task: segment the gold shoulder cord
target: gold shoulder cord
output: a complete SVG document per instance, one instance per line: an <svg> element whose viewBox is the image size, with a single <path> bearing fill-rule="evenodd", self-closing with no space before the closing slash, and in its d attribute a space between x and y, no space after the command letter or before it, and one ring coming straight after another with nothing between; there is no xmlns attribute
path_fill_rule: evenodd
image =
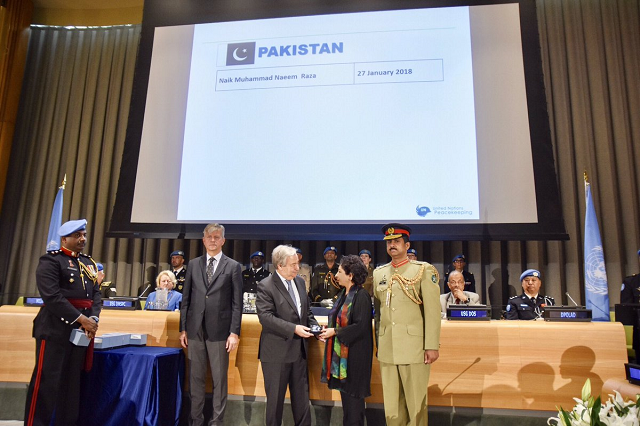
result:
<svg viewBox="0 0 640 426"><path fill-rule="evenodd" d="M398 273L394 274L391 278L391 283L388 289L390 289L394 281L396 281L406 296L415 303L419 305L424 304L415 286L421 279L426 265L422 264L416 276L410 279L405 277Z"/></svg>
<svg viewBox="0 0 640 426"><path fill-rule="evenodd" d="M340 290L341 288L338 283L337 278L336 279L332 272L328 272L326 276L325 277L325 287L328 287L328 282L330 282L332 286Z"/></svg>
<svg viewBox="0 0 640 426"><path fill-rule="evenodd" d="M97 266L93 260L92 258L91 260L94 264L95 269L95 273L90 270L85 264L78 259L78 262L80 266L81 272L82 274L82 272L86 273L89 279L95 282L97 278Z"/></svg>

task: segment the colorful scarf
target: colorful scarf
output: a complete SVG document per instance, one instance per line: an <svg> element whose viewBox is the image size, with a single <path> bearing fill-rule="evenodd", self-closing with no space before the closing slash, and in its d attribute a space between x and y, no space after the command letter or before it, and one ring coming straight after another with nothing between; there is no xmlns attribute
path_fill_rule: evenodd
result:
<svg viewBox="0 0 640 426"><path fill-rule="evenodd" d="M322 381L328 383L332 377L343 382L347 377L347 371L348 347L340 342L336 335L328 339L326 343L323 366L321 375ZM354 286L348 294L344 294L346 289L342 290L337 300L345 299L342 305L336 304L338 312L332 310L328 318L328 328L335 328L336 332L340 329L349 325L354 298L360 287Z"/></svg>

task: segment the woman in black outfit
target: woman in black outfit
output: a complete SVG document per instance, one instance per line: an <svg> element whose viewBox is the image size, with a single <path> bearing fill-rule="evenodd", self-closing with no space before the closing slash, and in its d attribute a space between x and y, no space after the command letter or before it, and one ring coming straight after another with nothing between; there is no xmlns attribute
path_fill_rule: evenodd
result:
<svg viewBox="0 0 640 426"><path fill-rule="evenodd" d="M371 395L370 386L373 347L372 328L372 306L370 296L362 285L366 280L368 271L359 257L353 254L342 258L336 277L339 283L343 287L328 317L328 327L321 333L320 338L326 341L321 381L328 384L328 388L340 390L343 409L343 425L365 425L365 398Z"/></svg>

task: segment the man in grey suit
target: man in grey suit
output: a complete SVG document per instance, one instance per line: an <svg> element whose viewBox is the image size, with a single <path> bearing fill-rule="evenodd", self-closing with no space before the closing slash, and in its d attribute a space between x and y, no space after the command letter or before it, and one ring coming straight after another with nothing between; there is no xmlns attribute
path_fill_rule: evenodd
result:
<svg viewBox="0 0 640 426"><path fill-rule="evenodd" d="M210 366L213 384L213 415L209 425L222 425L227 397L227 373L229 361L229 353L238 347L242 314L242 284L241 265L221 252L225 242L223 225L209 224L204 230L203 241L207 254L191 261L186 275L180 314L180 342L184 348L189 347L188 354L190 365L191 425L200 426L204 424L205 382L208 362Z"/></svg>
<svg viewBox="0 0 640 426"><path fill-rule="evenodd" d="M280 245L273 250L272 262L276 267L276 272L259 283L256 304L259 320L262 326L258 356L261 362L267 399L266 410L266 426L278 426L282 425L284 399L288 385L295 425L311 425L307 364L308 354L308 338L313 336L309 327L318 324L310 309L310 303L306 290L304 280L298 275L299 263L295 247Z"/></svg>
<svg viewBox="0 0 640 426"><path fill-rule="evenodd" d="M464 291L465 281L464 275L459 271L455 270L449 273L447 285L448 284L450 291L451 292L440 295L441 310L442 314L446 317L447 309L450 305L479 305L479 295L475 293L467 291Z"/></svg>

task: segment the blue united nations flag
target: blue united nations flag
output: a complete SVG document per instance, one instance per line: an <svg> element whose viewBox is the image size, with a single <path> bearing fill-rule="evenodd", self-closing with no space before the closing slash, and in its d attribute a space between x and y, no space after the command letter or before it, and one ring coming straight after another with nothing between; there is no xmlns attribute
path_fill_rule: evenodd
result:
<svg viewBox="0 0 640 426"><path fill-rule="evenodd" d="M46 248L47 251L54 250L58 250L60 247L60 236L58 235L58 231L62 223L63 199L63 193L66 182L66 174L62 186L60 186L55 199L51 215Z"/></svg>
<svg viewBox="0 0 640 426"><path fill-rule="evenodd" d="M584 243L584 265L585 285L586 307L592 310L592 317L594 321L610 321L610 313L607 278L600 232L595 210L592 199L590 185L585 174L585 183L586 205L585 220Z"/></svg>

